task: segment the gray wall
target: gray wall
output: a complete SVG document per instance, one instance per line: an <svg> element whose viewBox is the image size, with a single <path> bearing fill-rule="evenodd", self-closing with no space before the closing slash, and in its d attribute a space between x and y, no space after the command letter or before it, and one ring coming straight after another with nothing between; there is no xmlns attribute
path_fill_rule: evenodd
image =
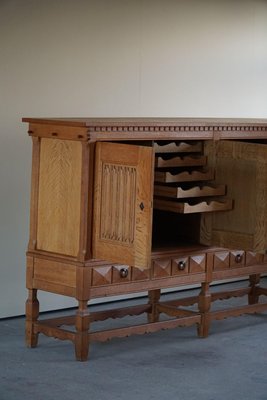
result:
<svg viewBox="0 0 267 400"><path fill-rule="evenodd" d="M202 0L9 0L0 0L0 94L1 98L0 119L0 180L1 196L0 219L0 317L24 314L25 288L25 250L28 238L31 142L27 135L27 126L21 123L22 116L160 116L267 117L267 2L258 0L213 1ZM74 305L73 300L62 297L42 294L42 310Z"/></svg>

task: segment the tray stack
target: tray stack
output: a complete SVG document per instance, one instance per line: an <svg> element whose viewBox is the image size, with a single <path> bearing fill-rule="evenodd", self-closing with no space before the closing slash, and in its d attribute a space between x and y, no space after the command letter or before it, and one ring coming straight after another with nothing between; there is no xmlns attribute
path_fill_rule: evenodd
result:
<svg viewBox="0 0 267 400"><path fill-rule="evenodd" d="M155 150L155 173L154 196L154 209L163 210L183 214L222 211L230 210L233 206L233 200L225 197L226 193L226 185L214 183L214 170L207 167L207 158L203 153L203 142L198 141L182 142L155 142L154 146Z"/></svg>

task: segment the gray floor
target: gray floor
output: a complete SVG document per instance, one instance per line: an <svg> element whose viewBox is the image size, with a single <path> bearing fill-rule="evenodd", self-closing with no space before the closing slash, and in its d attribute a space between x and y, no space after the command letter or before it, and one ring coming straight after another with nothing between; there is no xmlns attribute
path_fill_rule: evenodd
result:
<svg viewBox="0 0 267 400"><path fill-rule="evenodd" d="M152 334L121 339L114 339L105 343L95 343L91 344L90 361L82 363L75 361L73 347L71 343L40 336L37 349L27 349L24 344L24 318L5 319L0 321L0 400L7 400L50 400L54 399L75 400L85 399L96 400L131 399L146 400L154 399L165 400L267 400L267 312L259 315L250 315L213 322L208 339L197 339L195 327L181 328L159 332ZM110 319L105 326L113 326L116 322ZM127 316L120 324L131 321ZM216 302L218 307L223 307L222 302ZM172 294L165 297L170 299L176 295ZM122 306L130 304L122 301Z"/></svg>

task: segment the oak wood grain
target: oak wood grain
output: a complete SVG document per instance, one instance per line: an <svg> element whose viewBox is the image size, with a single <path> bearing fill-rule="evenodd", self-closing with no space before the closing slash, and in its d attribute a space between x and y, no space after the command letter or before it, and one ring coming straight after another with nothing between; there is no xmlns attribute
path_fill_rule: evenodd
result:
<svg viewBox="0 0 267 400"><path fill-rule="evenodd" d="M37 244L38 249L56 253L60 253L73 256L77 256L79 249L81 186L81 173L82 167L81 160L82 148L79 142L42 138L41 143L39 185Z"/></svg>
<svg viewBox="0 0 267 400"><path fill-rule="evenodd" d="M213 215L212 230L212 243L216 245L259 252L264 253L267 248L267 198L266 194L267 190L267 146L253 143L228 141L220 141L217 143L216 156L216 181L219 183L227 182L227 196L234 198L234 206L232 210L226 213L218 213Z"/></svg>
<svg viewBox="0 0 267 400"><path fill-rule="evenodd" d="M94 206L95 204L93 243L93 253L94 257L144 268L150 268L152 207L153 163L153 149L149 147L110 143L98 143L96 147L96 169Z"/></svg>
<svg viewBox="0 0 267 400"><path fill-rule="evenodd" d="M267 273L267 255L257 253L266 249L267 227L266 185L267 167L266 155L267 120L156 118L92 118L26 119L33 142L30 237L27 258L26 340L29 347L36 347L39 333L65 340L70 340L75 344L76 359L83 361L87 359L90 341L128 336L133 333L142 334L159 330L197 324L199 336L208 336L211 320L267 310L267 303L258 303L259 296L267 296L267 289L260 286L260 276ZM76 316L39 321L38 290L74 297L78 302ZM151 245L154 164L161 169L155 172L155 195L166 198L155 199L154 203L165 201L166 207L162 213L165 217L155 229L154 234L168 234L170 219L174 219L179 234L195 233L187 239L194 240L192 244L186 241L177 242L171 247L168 240L174 233L172 229L163 247L152 252ZM91 315L88 300L99 297L130 294L148 292L148 304L122 309L106 310ZM141 314L146 312L149 323L93 332L89 324L95 321ZM160 301L161 289L193 285L201 286L200 293L192 297L165 302ZM212 294L210 283L224 279L234 279L249 276L249 287ZM245 305L212 311L212 301L245 296ZM234 210L215 212L227 185L227 197L234 199ZM184 212L198 211L201 215L201 227L198 217L168 213L174 204ZM158 321L162 312L175 319ZM195 303L195 313L184 308ZM261 144L248 142L247 139L261 139ZM65 329L64 325L74 325L73 330ZM121 140L132 142L127 144L117 143ZM209 183L216 177L217 184ZM233 142L240 138L244 142ZM223 138L231 139L224 143Z"/></svg>

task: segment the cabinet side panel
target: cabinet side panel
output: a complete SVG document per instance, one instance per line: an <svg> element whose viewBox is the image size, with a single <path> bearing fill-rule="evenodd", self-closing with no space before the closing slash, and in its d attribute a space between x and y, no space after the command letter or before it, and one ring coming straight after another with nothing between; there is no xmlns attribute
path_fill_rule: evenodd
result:
<svg viewBox="0 0 267 400"><path fill-rule="evenodd" d="M28 246L28 250L35 250L37 241L37 219L38 197L39 178L40 152L40 138L34 136L32 139L33 144L32 151L32 164L31 187L31 195L30 218L30 234Z"/></svg>
<svg viewBox="0 0 267 400"><path fill-rule="evenodd" d="M41 250L73 256L77 256L79 249L80 215L81 189L81 170L82 150L81 143L72 141L42 138L41 142L39 184L38 209L37 244L37 248Z"/></svg>

